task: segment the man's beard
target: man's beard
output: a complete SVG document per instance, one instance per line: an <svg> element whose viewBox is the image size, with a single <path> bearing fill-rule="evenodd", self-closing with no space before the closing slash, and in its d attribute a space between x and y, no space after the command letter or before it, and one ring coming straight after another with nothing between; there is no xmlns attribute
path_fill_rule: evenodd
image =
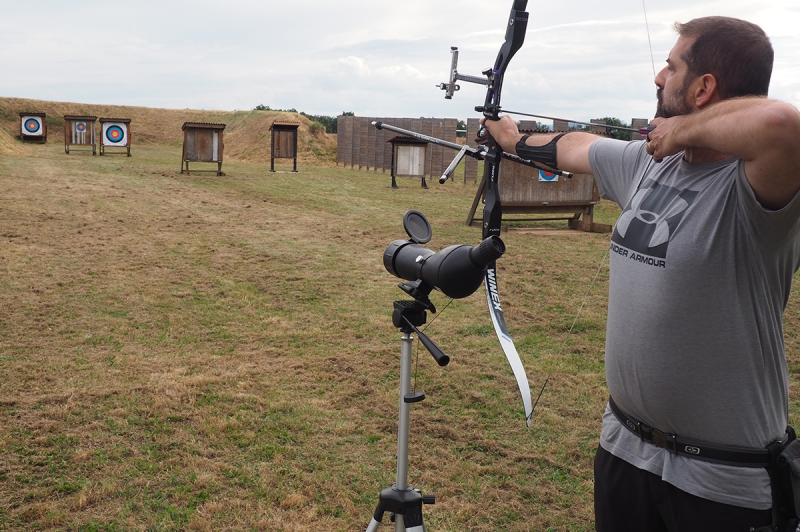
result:
<svg viewBox="0 0 800 532"><path fill-rule="evenodd" d="M688 114L693 111L686 101L686 93L692 80L687 76L686 80L675 96L671 101L664 102L663 87L657 88L657 108L655 118L668 118Z"/></svg>

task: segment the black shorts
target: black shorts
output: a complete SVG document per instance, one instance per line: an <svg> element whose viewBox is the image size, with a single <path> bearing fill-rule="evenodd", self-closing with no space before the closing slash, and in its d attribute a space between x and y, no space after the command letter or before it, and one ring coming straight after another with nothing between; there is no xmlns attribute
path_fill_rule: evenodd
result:
<svg viewBox="0 0 800 532"><path fill-rule="evenodd" d="M598 447L594 465L595 475L595 519L597 532L747 532L771 523L772 510L756 510L719 503L689 494L662 480L659 476L638 468Z"/></svg>

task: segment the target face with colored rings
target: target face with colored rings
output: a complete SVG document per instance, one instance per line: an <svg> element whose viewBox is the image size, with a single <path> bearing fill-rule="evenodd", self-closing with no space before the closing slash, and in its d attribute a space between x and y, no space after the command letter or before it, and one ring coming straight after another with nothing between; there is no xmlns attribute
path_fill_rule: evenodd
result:
<svg viewBox="0 0 800 532"><path fill-rule="evenodd" d="M110 146L128 146L128 127L126 123L122 122L104 122L102 128L102 133L101 138L103 145Z"/></svg>
<svg viewBox="0 0 800 532"><path fill-rule="evenodd" d="M86 131L87 127L85 122L78 122L75 124L75 128L77 132L82 133Z"/></svg>
<svg viewBox="0 0 800 532"><path fill-rule="evenodd" d="M40 121L35 118L29 118L24 121L24 128L26 132L32 134L36 134L40 131L41 127Z"/></svg>
<svg viewBox="0 0 800 532"><path fill-rule="evenodd" d="M124 130L118 125L112 125L107 128L105 135L106 139L112 143L116 144L124 140L125 134Z"/></svg>
<svg viewBox="0 0 800 532"><path fill-rule="evenodd" d="M553 182L558 181L558 175L554 173L539 169L539 181L549 182Z"/></svg>

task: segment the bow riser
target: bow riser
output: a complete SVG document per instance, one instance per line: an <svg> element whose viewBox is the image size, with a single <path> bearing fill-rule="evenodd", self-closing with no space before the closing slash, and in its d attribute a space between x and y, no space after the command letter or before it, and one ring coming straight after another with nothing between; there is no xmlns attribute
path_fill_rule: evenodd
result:
<svg viewBox="0 0 800 532"><path fill-rule="evenodd" d="M500 101L503 79L509 62L524 42L528 19L528 13L524 11L528 0L515 0L510 13L504 42L499 52L493 69L485 74L490 78L484 106L481 110L487 119L497 120L500 109ZM526 424L530 426L532 411L529 382L521 360L506 325L498 290L496 264L492 263L488 268L485 279L487 302L494 327L502 348L515 376L524 406ZM487 135L488 152L485 157L484 168L484 202L482 234L484 238L492 235L499 236L502 225L502 207L499 194L499 175L502 150L492 137Z"/></svg>

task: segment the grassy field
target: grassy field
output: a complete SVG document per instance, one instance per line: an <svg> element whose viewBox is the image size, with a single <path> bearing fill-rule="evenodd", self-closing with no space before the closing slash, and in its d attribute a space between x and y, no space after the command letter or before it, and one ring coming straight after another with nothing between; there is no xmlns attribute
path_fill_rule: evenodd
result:
<svg viewBox="0 0 800 532"><path fill-rule="evenodd" d="M270 173L266 164L225 161L225 178L179 175L180 146L134 146L132 158L63 153L62 145L30 146L30 156L0 157L0 530L172 530L361 531L367 526L381 489L394 482L400 333L391 325L392 300L406 299L382 264L382 252L392 240L405 238L401 215L412 207L428 215L434 234L430 249L480 241L480 231L463 224L475 193L473 185L447 184L423 190L416 181L400 180L400 189L391 190L389 174L300 166L301 173ZM440 312L426 332L453 358L447 369L439 368L424 349L418 354L415 386L428 395L411 413L410 484L438 497L436 505L424 507L429 531L593 531L591 466L605 400L603 355L609 236L539 228L515 228L502 235L509 251L499 262L500 289L507 320L535 391L552 375L528 430L515 381L493 331L482 291L449 305L442 294L432 296ZM793 298L787 316L787 338L793 380L798 369L798 309ZM605 203L595 221L611 224L618 211ZM792 412L798 412L798 391L792 382Z"/></svg>

